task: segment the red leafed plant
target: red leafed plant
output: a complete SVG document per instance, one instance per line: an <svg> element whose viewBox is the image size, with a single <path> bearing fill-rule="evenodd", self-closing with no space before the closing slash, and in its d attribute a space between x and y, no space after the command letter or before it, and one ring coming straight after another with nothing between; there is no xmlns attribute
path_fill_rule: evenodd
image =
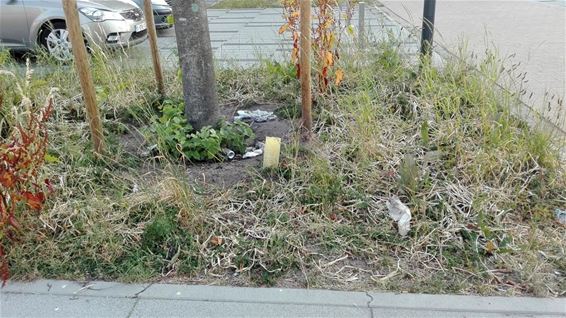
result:
<svg viewBox="0 0 566 318"><path fill-rule="evenodd" d="M313 29L313 38L312 45L314 53L314 63L317 74L317 82L320 93L324 93L327 89L332 80L335 85L339 85L343 79L344 73L342 69L332 71L339 56L339 50L342 32L345 26L340 26L340 15L335 13L341 11L339 4L336 0L316 0L315 14L318 22L316 28ZM279 32L281 34L287 32L291 33L293 44L291 55L291 62L294 63L297 69L297 77L300 77L301 68L299 61L299 49L300 23L299 0L281 0L283 7L283 13L286 23L280 27ZM345 13L346 20L350 21L355 0L347 0L348 4Z"/></svg>
<svg viewBox="0 0 566 318"><path fill-rule="evenodd" d="M27 98L23 96L20 108L22 112L18 114L12 125L0 133L0 276L4 285L9 277L9 267L6 252L6 245L16 241L21 228L18 218L28 211L37 212L42 209L46 196L46 192L51 190L51 186L48 180L40 180L40 170L44 163L48 140L48 132L46 124L53 110L53 99L50 94L43 106L38 109L32 109L32 102ZM3 103L2 96L0 91L0 111L2 111Z"/></svg>
<svg viewBox="0 0 566 318"><path fill-rule="evenodd" d="M301 76L300 75L299 54L299 27L300 29L299 20L299 0L281 0L283 7L283 14L287 22L279 28L279 35L287 32L291 33L292 37L292 43L291 62L296 66L297 72L297 77Z"/></svg>

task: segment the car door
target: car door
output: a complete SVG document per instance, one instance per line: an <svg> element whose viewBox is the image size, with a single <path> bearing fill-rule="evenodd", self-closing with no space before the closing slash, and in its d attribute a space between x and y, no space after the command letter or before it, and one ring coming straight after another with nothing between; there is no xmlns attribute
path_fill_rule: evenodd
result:
<svg viewBox="0 0 566 318"><path fill-rule="evenodd" d="M25 47L29 39L29 26L25 10L24 1L22 0L0 0L0 46L11 48Z"/></svg>

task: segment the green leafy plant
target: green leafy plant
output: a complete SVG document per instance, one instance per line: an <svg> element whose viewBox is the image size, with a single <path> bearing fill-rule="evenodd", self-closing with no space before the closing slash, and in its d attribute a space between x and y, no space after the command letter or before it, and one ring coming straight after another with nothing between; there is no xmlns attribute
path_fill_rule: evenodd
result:
<svg viewBox="0 0 566 318"><path fill-rule="evenodd" d="M171 100L166 100L161 107L162 115L159 119L155 120L152 126L152 129L157 135L159 149L166 153L181 155L183 152L183 148L187 146L189 136L193 129L186 121L179 103L176 103Z"/></svg>
<svg viewBox="0 0 566 318"><path fill-rule="evenodd" d="M161 107L162 115L158 119L154 120L152 127L152 131L156 133L158 141L158 146L161 152L176 156L180 156L190 161L196 161L217 160L221 159L220 154L223 148L228 148L239 154L244 154L246 147L246 142L256 136L249 125L243 122L239 121L232 123L223 123L216 128L208 126L204 127L199 131L194 131L191 125L187 123L183 111L183 104L170 100L166 100Z"/></svg>
<svg viewBox="0 0 566 318"><path fill-rule="evenodd" d="M221 145L222 147L231 149L237 153L241 154L245 153L246 145L246 141L250 139L256 137L249 125L241 121L237 121L232 124L228 125L224 124L221 128L220 126L219 134L222 140Z"/></svg>
<svg viewBox="0 0 566 318"><path fill-rule="evenodd" d="M200 161L217 159L218 155L221 151L221 143L222 141L220 136L215 129L207 126L202 128L201 130L190 135L189 138L183 148L183 154L190 160L195 160Z"/></svg>

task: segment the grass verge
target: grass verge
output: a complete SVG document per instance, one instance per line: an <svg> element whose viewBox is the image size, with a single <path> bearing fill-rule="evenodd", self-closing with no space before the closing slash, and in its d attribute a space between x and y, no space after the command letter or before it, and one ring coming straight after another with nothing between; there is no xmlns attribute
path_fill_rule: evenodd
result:
<svg viewBox="0 0 566 318"><path fill-rule="evenodd" d="M165 155L141 157L138 150L154 141L143 132L159 112L149 65L133 65L121 56L93 55L92 68L110 151L103 159L92 156L76 76L69 66L52 65L53 72L35 75L26 87L26 95L42 101L51 86L59 86L60 92L50 130L49 161L42 173L57 187L41 217L25 216L20 244L7 250L14 278L116 279L123 281L184 281L253 286L257 285L364 290L372 289L432 293L563 295L566 289L565 230L553 220L553 209L566 207L566 181L564 163L559 154L563 142L546 133L533 129L510 114L517 97L494 88L491 81L467 71L468 65L455 59L439 69L426 65L419 71L406 62L391 45L384 45L369 54L341 57L347 75L343 85L318 99L315 116L316 139L309 145L301 145L293 135L284 148L280 168L267 171L257 169L235 186L226 189L191 183L186 176L186 166ZM253 69L227 69L217 71L222 103L242 105L265 102L284 105L291 122L296 115L298 85L291 66L267 62ZM391 195L397 195L413 212L412 229L407 238L400 238L384 204ZM18 104L11 82L1 78L0 88L4 93L3 112ZM166 72L169 96L182 96L176 72ZM481 67L497 77L499 65L491 59L483 61Z"/></svg>

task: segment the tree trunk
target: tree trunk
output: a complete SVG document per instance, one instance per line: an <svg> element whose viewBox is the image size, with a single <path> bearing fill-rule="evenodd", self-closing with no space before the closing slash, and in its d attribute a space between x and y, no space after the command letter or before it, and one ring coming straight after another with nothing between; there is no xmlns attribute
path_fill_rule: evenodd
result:
<svg viewBox="0 0 566 318"><path fill-rule="evenodd" d="M183 88L185 100L185 115L188 121L196 130L208 125L215 125L219 119L218 103L211 45L207 18L206 5L203 0L177 0L172 2L175 21L175 29L181 68L183 76Z"/></svg>

